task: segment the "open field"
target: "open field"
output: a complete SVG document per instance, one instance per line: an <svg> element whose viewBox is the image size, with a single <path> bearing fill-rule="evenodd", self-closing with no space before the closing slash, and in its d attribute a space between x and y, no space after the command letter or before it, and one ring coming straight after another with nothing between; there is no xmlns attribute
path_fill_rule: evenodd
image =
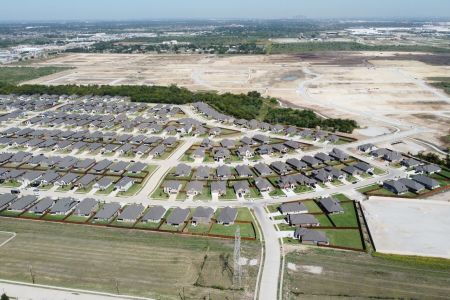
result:
<svg viewBox="0 0 450 300"><path fill-rule="evenodd" d="M447 299L450 292L450 260L437 260L410 258L395 259L397 257L381 256L373 256L363 253L359 253L310 248L300 252L294 252L287 254L284 280L283 299L367 299L371 298L382 299Z"/></svg>
<svg viewBox="0 0 450 300"><path fill-rule="evenodd" d="M409 255L418 255L450 258L450 241L448 238L448 230L450 227L450 221L448 217L450 213L450 204L443 201L400 199L376 197L371 197L370 201L366 201L362 204L372 237L378 252Z"/></svg>
<svg viewBox="0 0 450 300"><path fill-rule="evenodd" d="M68 69L64 67L56 67L47 66L38 68L28 67L0 67L0 83L12 84L16 84L21 82L26 81L56 73L66 70Z"/></svg>
<svg viewBox="0 0 450 300"><path fill-rule="evenodd" d="M184 293L186 299L200 299L209 295L214 299L230 299L233 294L240 299L252 298L258 266L244 266L244 290L234 291L230 290L232 281L233 240L197 238L166 234L159 234L108 228L96 228L85 226L0 218L1 230L17 232L16 238L0 248L2 263L0 270L0 278L27 282L31 282L30 267L37 283L107 292L124 294L151 297L157 299L180 299L179 293ZM255 258L259 261L259 244L255 242L242 241L242 256L251 259Z"/></svg>
<svg viewBox="0 0 450 300"><path fill-rule="evenodd" d="M436 131L431 140L428 134L426 140L441 144L440 138L448 129L448 113L450 109L450 100L439 90L425 83L432 77L446 77L450 70L448 54L414 54L390 52L334 52L301 54L259 56L167 55L97 54L70 54L33 64L37 66L50 66L73 67L73 69L29 81L31 83L56 85L63 84L108 84L112 85L131 84L149 84L164 85L175 84L194 90L213 90L237 93L256 90L266 95L277 97L289 105L314 109L327 116L334 117L346 117L356 119L362 127L368 126L370 130L361 130L360 135L373 132L372 127L381 132L385 131L386 121L393 127L419 125Z"/></svg>

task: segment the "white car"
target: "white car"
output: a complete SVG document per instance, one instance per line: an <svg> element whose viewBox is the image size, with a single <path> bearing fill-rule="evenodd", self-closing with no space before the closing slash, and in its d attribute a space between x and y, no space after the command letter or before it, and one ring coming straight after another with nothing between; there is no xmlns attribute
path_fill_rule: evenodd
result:
<svg viewBox="0 0 450 300"><path fill-rule="evenodd" d="M33 192L35 196L39 196L40 194L40 190L36 188L37 189L33 189Z"/></svg>

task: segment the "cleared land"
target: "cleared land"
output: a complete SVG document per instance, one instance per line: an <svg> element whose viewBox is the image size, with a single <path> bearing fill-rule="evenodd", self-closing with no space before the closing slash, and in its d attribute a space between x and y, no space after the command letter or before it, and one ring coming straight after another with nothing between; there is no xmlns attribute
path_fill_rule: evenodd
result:
<svg viewBox="0 0 450 300"><path fill-rule="evenodd" d="M447 299L450 292L450 260L425 259L414 257L391 257L387 256L373 257L365 253L361 254L352 252L336 251L324 249L310 249L299 252L294 252L287 254L284 280L283 299L367 299L371 298L382 299Z"/></svg>
<svg viewBox="0 0 450 300"><path fill-rule="evenodd" d="M439 257L450 258L450 241L449 236L450 220L448 217L450 213L450 204L442 201L420 200L401 199L397 200L393 198L372 197L370 200L362 203L365 214L377 251L387 253L410 255L434 256Z"/></svg>
<svg viewBox="0 0 450 300"><path fill-rule="evenodd" d="M448 129L448 113L450 109L450 99L426 83L430 77L446 77L450 71L449 54L418 54L387 52L325 52L284 55L215 56L211 55L149 55L115 54L70 54L34 64L38 66L50 66L73 67L74 69L28 81L32 83L57 85L62 84L108 84L112 85L133 84L149 84L164 85L175 84L194 90L213 90L236 93L256 90L266 95L277 97L288 105L312 108L327 116L356 119L361 125L377 128L382 131L383 121L389 120L392 126L415 125L437 130L430 141L430 135L426 133L426 140L442 145L440 138Z"/></svg>
<svg viewBox="0 0 450 300"><path fill-rule="evenodd" d="M65 67L57 67L45 66L37 68L31 67L0 67L0 83L12 84L16 84L21 82L26 81L56 73L69 69Z"/></svg>
<svg viewBox="0 0 450 300"><path fill-rule="evenodd" d="M186 237L168 234L160 234L111 228L94 228L90 226L62 224L4 218L0 218L0 229L17 232L16 238L0 248L2 263L0 270L0 278L27 282L31 282L30 266L35 277L36 283L116 293L132 295L150 297L157 299L180 299L180 294L189 299L202 299L209 296L213 299L229 299L233 296L241 299L252 298L258 266L244 266L244 290L232 290L233 240ZM248 242L242 241L242 257L259 260L260 249L258 242Z"/></svg>

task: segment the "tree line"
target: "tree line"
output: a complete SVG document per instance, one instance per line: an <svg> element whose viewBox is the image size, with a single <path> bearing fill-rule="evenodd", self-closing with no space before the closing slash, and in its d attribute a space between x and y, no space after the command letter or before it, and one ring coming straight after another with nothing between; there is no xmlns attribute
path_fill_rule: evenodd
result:
<svg viewBox="0 0 450 300"><path fill-rule="evenodd" d="M325 130L345 132L350 133L357 127L357 123L353 120L347 119L325 119L320 117L310 110L300 110L288 108L271 108L268 113L261 117L261 110L266 102L273 106L276 100L272 98L262 97L260 93L254 91L246 94L235 94L227 93L221 94L211 91L194 92L174 85L168 86L153 86L123 85L119 86L99 85L59 85L55 86L37 85L9 85L0 83L0 93L5 94L27 94L72 95L74 94L82 96L90 95L101 96L121 96L128 97L134 102L155 103L180 104L187 104L200 101L208 104L220 112L241 119L255 119L269 123L274 124L294 125L300 127L311 128L320 127Z"/></svg>

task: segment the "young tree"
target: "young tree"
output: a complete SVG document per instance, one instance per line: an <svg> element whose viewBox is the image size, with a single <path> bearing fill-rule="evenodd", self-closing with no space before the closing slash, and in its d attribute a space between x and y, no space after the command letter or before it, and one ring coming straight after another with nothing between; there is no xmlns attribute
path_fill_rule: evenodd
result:
<svg viewBox="0 0 450 300"><path fill-rule="evenodd" d="M4 293L3 293L0 298L0 300L9 300L10 298Z"/></svg>

